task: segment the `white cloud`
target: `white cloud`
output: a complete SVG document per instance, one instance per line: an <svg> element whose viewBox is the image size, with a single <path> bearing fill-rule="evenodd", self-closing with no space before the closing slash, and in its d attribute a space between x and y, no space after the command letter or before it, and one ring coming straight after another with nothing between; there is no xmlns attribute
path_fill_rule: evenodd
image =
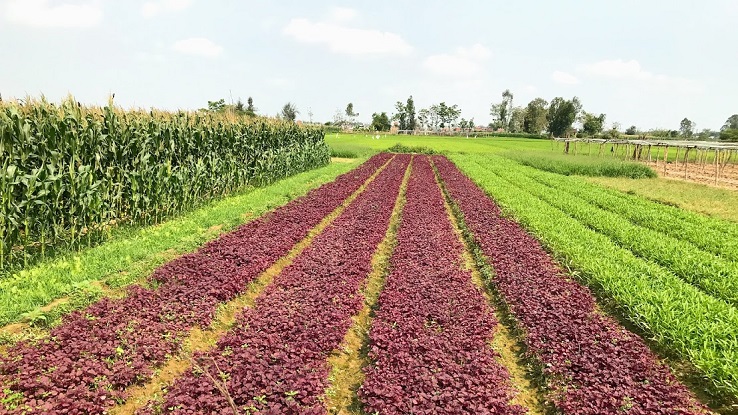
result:
<svg viewBox="0 0 738 415"><path fill-rule="evenodd" d="M103 19L103 9L98 1L89 1L79 4L71 4L65 3L52 5L49 0L10 0L6 5L5 10L7 19L12 22L35 27L64 28L87 28L99 25Z"/></svg>
<svg viewBox="0 0 738 415"><path fill-rule="evenodd" d="M209 57L216 57L222 54L223 50L223 47L206 38L194 37L175 42L172 47L176 51L185 54Z"/></svg>
<svg viewBox="0 0 738 415"><path fill-rule="evenodd" d="M645 70L637 60L633 60L625 61L621 59L615 60L605 60L581 66L577 70L588 76L620 80L635 81L640 82L647 86L655 87L683 92L699 92L703 90L702 85L698 82L685 78L653 73Z"/></svg>
<svg viewBox="0 0 738 415"><path fill-rule="evenodd" d="M565 72L560 71L556 71L552 73L551 78L554 81L561 84L570 85L579 84L579 79L573 75Z"/></svg>
<svg viewBox="0 0 738 415"><path fill-rule="evenodd" d="M440 76L456 78L470 78L478 75L483 72L483 62L491 57L491 52L487 48L480 44L476 44L468 48L460 47L452 54L439 54L428 56L423 62L423 67L432 74Z"/></svg>
<svg viewBox="0 0 738 415"><path fill-rule="evenodd" d="M192 5L192 0L159 0L155 1L149 1L143 4L141 10L142 15L146 18L151 18L161 14L175 12L183 10Z"/></svg>
<svg viewBox="0 0 738 415"><path fill-rule="evenodd" d="M394 33L375 30L353 28L334 23L324 22L315 22L302 18L297 18L291 20L283 30L284 34L289 35L299 42L303 43L327 45L332 52L350 55L407 55L412 51L412 47L400 36Z"/></svg>
<svg viewBox="0 0 738 415"><path fill-rule="evenodd" d="M358 12L354 9L342 7L335 7L331 12L331 17L333 21L340 22L347 22L352 20L358 16Z"/></svg>

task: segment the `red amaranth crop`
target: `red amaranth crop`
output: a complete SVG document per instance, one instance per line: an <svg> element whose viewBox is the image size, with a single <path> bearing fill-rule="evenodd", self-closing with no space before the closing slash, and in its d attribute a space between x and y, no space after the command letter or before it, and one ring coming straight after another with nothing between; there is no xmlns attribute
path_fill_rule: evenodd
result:
<svg viewBox="0 0 738 415"><path fill-rule="evenodd" d="M410 156L400 154L367 188L320 236L287 267L261 295L253 308L247 309L238 317L236 327L220 340L212 351L194 356L201 366L181 376L169 390L161 407L164 413L194 414L233 413L227 397L244 413L277 414L317 414L326 413L319 398L326 390L329 370L327 359L330 353L337 348L352 324L352 318L364 304L359 289L371 271L371 259L388 228L390 218ZM138 412L144 414L159 413L152 405ZM226 387L227 393L217 389L215 379ZM207 370L211 377L201 371Z"/></svg>
<svg viewBox="0 0 738 415"><path fill-rule="evenodd" d="M598 415L630 413L637 414L700 414L705 412L695 401L686 387L679 382L638 337L625 329L612 319L596 311L594 297L588 289L567 277L536 240L516 223L504 217L493 201L445 157L436 156L433 160L448 191L463 214L465 222L495 271L494 283L523 332L529 355L540 362L550 390L549 398L556 407L567 414L587 414Z"/></svg>
<svg viewBox="0 0 738 415"><path fill-rule="evenodd" d="M462 269L462 245L455 233L444 206L442 195L427 157L416 156L407 191L407 199L397 236L398 244L390 261L391 271L378 301L378 308L370 333L372 366L365 369L366 379L359 392L368 413L393 414L523 414L525 409L510 404L512 395L507 372L495 359L495 353L488 344L497 321L484 297L472 283L470 272Z"/></svg>
<svg viewBox="0 0 738 415"><path fill-rule="evenodd" d="M104 299L82 311L75 312L66 317L60 326L52 330L49 338L36 344L25 342L13 346L0 360L0 398L7 402L0 410L2 414L38 413L99 414L125 396L127 386L144 382L153 374L153 368L178 351L189 330L196 325L205 326L213 319L218 304L235 298L257 276L284 255L327 215L335 209L392 156L380 154L354 170L292 202L221 237L194 253L183 256L159 268L150 278L160 286L152 291L135 285L129 289L127 297L119 300Z"/></svg>

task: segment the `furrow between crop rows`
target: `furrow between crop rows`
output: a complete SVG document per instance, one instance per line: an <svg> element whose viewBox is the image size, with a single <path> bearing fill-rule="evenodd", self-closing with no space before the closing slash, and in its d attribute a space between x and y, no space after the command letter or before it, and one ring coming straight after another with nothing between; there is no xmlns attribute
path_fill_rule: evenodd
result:
<svg viewBox="0 0 738 415"><path fill-rule="evenodd" d="M443 199L428 158L417 156L413 164L413 173L408 184L406 203L397 237L398 244L391 259L391 270L378 301L378 307L370 333L372 366L366 368L366 379L359 392L368 413L395 414L420 413L447 414L523 414L524 408L510 403L513 396L507 371L496 360L496 355L488 343L496 323L493 312L482 295L472 283L470 272L463 269L463 246L455 234L446 212Z"/></svg>
<svg viewBox="0 0 738 415"><path fill-rule="evenodd" d="M261 295L265 288L309 246L317 236L321 234L362 192L370 182L368 181L340 206L327 216L301 241L292 248L289 253L284 256L262 273L250 283L246 292L233 299L219 306L214 321L204 330L197 328L191 330L188 337L183 343L183 347L177 355L169 359L160 367L156 370L154 375L148 383L127 389L128 399L121 405L111 408L107 413L111 415L120 415L133 414L152 400L156 401L161 398L172 383L192 367L193 355L199 352L205 352L215 346L218 340L235 326L237 317L245 308L254 306L257 298Z"/></svg>
<svg viewBox="0 0 738 415"><path fill-rule="evenodd" d="M545 397L540 388L534 385L535 375L524 355L525 345L513 336L514 327L507 328L508 324L512 325L509 315L504 314L504 303L499 299L499 294L490 287L493 272L490 266L474 252L476 246L471 244L466 238L465 230L457 218L448 195L440 181L440 177L436 176L436 180L441 187L444 195L444 203L449 219L453 225L454 231L464 247L463 257L465 269L471 272L472 281L482 294L489 304L495 308L495 314L500 317L489 345L499 354L498 361L508 369L512 385L515 391L515 395L512 403L523 406L526 410L528 415L541 415L546 413L548 409L545 405ZM494 306L499 305L503 306L503 311Z"/></svg>
<svg viewBox="0 0 738 415"><path fill-rule="evenodd" d="M336 220L276 278L257 300L254 308L247 309L238 317L236 326L221 339L212 351L194 355L195 367L176 380L160 404L155 402L137 413L251 413L256 412L280 414L303 413L321 413L325 411L320 399L326 388L329 369L327 357L340 343L351 325L351 318L362 308L361 286L371 272L371 260L388 227L404 175L410 161L410 156L398 156Z"/></svg>
<svg viewBox="0 0 738 415"><path fill-rule="evenodd" d="M566 277L535 239L525 232L517 223L505 218L492 200L449 161L441 156L433 159L445 186L461 213L460 219L474 235L474 240L495 270L494 285L522 330L529 355L540 362L542 371L548 382L548 397L560 411L570 414L618 414L624 411L653 414L698 414L707 412L678 381L638 337L621 327L618 323L596 311L594 298L587 288Z"/></svg>
<svg viewBox="0 0 738 415"><path fill-rule="evenodd" d="M406 200L406 189L412 169L412 165L406 171L397 201L391 217L389 227L372 260L372 270L362 289L364 303L360 312L354 316L352 325L341 343L328 360L330 366L329 385L326 389L324 400L324 405L329 414L354 415L366 415L356 393L364 380L363 368L371 364L368 357L369 333L377 300L384 286L386 277L389 272L389 261L397 242L397 232Z"/></svg>
<svg viewBox="0 0 738 415"><path fill-rule="evenodd" d="M36 343L22 342L12 347L0 359L0 395L4 408L0 413L18 414L32 412L82 414L99 414L116 403L125 400L128 386L145 383L153 375L153 369L177 353L192 327L207 327L214 318L218 305L233 299L246 290L250 282L287 253L317 225L349 197L378 175L391 156L379 154L358 168L290 203L206 245L197 252L183 256L159 268L149 279L157 288L131 287L127 297L120 300L104 299L82 311L69 314L62 325L52 330L51 337Z"/></svg>

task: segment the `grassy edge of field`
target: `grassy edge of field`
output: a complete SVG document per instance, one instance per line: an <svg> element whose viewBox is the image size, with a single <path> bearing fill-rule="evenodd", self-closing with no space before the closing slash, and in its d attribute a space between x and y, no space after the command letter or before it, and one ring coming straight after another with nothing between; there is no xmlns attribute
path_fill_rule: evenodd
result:
<svg viewBox="0 0 738 415"><path fill-rule="evenodd" d="M668 205L703 214L707 216L734 222L738 222L738 210L734 208L738 205L738 191L715 188L701 184L666 178L658 178L640 179L601 177L585 177L584 180L602 187L645 198L660 204Z"/></svg>
<svg viewBox="0 0 738 415"><path fill-rule="evenodd" d="M149 274L158 266L177 256L193 250L224 233L298 197L348 171L357 166L364 159L357 159L348 162L334 163L284 179L265 187L252 188L238 194L210 203L199 209L158 225L139 229L108 241L104 244L75 253L68 254L19 272L0 282L0 325L4 326L22 319L38 325L47 326L72 309L78 309L103 296L103 290L98 282L103 281L108 288L119 288L130 284ZM49 310L46 306L64 296L69 296L69 300ZM0 331L0 342L6 340Z"/></svg>

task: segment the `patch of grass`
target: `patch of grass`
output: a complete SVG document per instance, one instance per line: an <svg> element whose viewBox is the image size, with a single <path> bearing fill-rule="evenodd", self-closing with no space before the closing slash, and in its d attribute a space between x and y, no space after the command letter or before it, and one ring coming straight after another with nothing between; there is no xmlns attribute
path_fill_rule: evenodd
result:
<svg viewBox="0 0 738 415"><path fill-rule="evenodd" d="M60 312L70 311L68 306L82 307L97 299L99 293L95 290L82 289L94 281L104 281L109 287L122 287L148 275L158 266L179 255L194 250L209 240L294 199L348 171L360 163L358 159L350 163L336 163L287 178L265 187L249 189L240 194L210 203L204 207L158 225L144 228L116 237L98 246L55 258L18 272L0 281L0 325L6 325L20 320L24 314L41 325L47 324L50 319L56 319L56 313L44 311L34 313L39 307L43 307L62 297L71 297Z"/></svg>
<svg viewBox="0 0 738 415"><path fill-rule="evenodd" d="M647 178L654 178L658 175L649 167L641 163L624 161L613 158L601 158L593 156L577 155L567 155L539 152L509 152L502 155L520 163L537 169L564 175L576 175L596 177L625 177L634 179Z"/></svg>
<svg viewBox="0 0 738 415"><path fill-rule="evenodd" d="M715 188L706 185L662 178L644 179L615 178L603 177L592 177L586 179L590 182L631 194L636 195L664 204L704 214L709 216L731 221L738 222L738 191Z"/></svg>
<svg viewBox="0 0 738 415"><path fill-rule="evenodd" d="M359 156L359 155L356 151L348 149L331 149L331 157L334 158L348 158L352 159L360 157Z"/></svg>
<svg viewBox="0 0 738 415"><path fill-rule="evenodd" d="M426 146L409 146L399 143L398 143L393 146L388 148L387 151L393 153L410 153L431 155L439 153L435 150Z"/></svg>

